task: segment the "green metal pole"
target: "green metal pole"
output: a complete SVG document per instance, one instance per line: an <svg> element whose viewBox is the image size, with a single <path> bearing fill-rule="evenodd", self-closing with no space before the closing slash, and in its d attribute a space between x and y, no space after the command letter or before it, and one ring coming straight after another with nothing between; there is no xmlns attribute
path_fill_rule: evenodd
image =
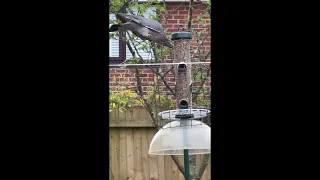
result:
<svg viewBox="0 0 320 180"><path fill-rule="evenodd" d="M185 180L190 180L190 175L189 164L189 160L188 149L184 149L184 160L185 174Z"/></svg>

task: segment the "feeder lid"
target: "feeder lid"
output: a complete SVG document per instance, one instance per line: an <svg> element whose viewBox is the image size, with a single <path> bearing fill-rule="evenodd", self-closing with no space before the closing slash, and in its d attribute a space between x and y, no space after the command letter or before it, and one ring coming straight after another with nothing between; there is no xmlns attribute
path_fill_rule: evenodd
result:
<svg viewBox="0 0 320 180"><path fill-rule="evenodd" d="M190 32L174 32L173 34L172 32L171 40L186 39L192 39L192 36Z"/></svg>

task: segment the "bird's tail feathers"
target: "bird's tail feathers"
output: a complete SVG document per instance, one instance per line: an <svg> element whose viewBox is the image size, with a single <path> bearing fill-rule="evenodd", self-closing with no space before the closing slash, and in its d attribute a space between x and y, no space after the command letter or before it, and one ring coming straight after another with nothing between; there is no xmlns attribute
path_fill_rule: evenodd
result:
<svg viewBox="0 0 320 180"><path fill-rule="evenodd" d="M121 25L117 24L114 24L109 28L109 32L115 32L119 30L119 26Z"/></svg>

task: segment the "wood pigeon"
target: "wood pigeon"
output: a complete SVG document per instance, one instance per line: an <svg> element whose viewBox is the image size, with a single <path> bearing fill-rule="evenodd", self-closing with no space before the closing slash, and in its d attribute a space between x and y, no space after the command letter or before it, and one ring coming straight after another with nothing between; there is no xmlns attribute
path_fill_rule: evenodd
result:
<svg viewBox="0 0 320 180"><path fill-rule="evenodd" d="M117 13L118 20L119 18L122 23L123 24L114 24L110 27L109 32L113 32L121 30L128 30L132 31L135 35L143 40L148 40L152 42L159 43L160 43L170 48L174 48L170 41L167 37L163 29L163 27L158 21L151 19L146 18L139 16L121 13Z"/></svg>

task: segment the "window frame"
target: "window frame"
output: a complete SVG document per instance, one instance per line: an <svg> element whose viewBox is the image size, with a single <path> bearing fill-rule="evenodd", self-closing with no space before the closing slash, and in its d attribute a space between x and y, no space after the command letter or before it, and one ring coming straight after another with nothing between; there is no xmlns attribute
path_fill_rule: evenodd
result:
<svg viewBox="0 0 320 180"><path fill-rule="evenodd" d="M119 56L117 57L110 57L110 54L109 57L109 64L119 64L125 61L126 59L126 45L124 41L119 40ZM110 44L109 45L110 47Z"/></svg>

